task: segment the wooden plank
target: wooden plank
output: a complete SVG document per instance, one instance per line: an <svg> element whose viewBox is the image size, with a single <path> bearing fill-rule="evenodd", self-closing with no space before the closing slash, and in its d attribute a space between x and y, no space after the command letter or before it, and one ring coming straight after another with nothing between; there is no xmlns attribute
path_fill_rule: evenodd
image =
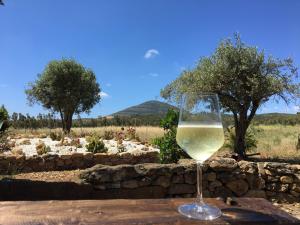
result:
<svg viewBox="0 0 300 225"><path fill-rule="evenodd" d="M264 224L300 224L299 220L280 210L264 199L244 198L239 198L237 206L232 207L225 204L222 201L214 199L206 199L207 203L216 205L222 209L223 213L222 217L213 221L199 221L185 218L177 212L178 205L193 201L193 199L152 199L130 200L88 200L66 201L26 201L0 202L0 224L18 225L67 224L155 224L159 225L166 224L199 224L207 225L210 224L218 225L237 224Z"/></svg>

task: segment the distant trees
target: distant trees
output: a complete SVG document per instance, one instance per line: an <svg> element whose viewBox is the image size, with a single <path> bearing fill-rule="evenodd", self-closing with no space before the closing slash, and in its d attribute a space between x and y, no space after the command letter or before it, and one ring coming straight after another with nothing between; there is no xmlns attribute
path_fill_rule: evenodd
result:
<svg viewBox="0 0 300 225"><path fill-rule="evenodd" d="M257 48L245 45L241 40L239 35L235 33L234 40L228 39L221 42L215 51L211 56L201 58L195 68L191 70L183 72L180 77L165 87L161 92L162 97L169 100L178 101L183 92L190 92L194 93L203 92L212 92L217 93L224 111L233 113L236 137L234 145L234 149L241 157L245 157L245 148L246 150L245 138L246 132L259 107L273 97L277 97L282 99L287 103L296 97L296 94L299 90L299 84L294 83L294 78L297 74L297 68L295 67L291 58L281 60L273 58L272 56L266 57L263 51L259 51Z"/></svg>
<svg viewBox="0 0 300 225"><path fill-rule="evenodd" d="M45 108L50 110L53 112L58 112L61 118L62 126L64 132L69 133L72 126L72 119L74 114L79 114L83 112L89 112L92 107L100 101L100 87L96 80L96 77L93 71L84 67L80 64L73 60L64 59L59 61L57 60L51 61L46 67L42 74L38 76L38 78L35 82L30 84L29 88L25 91L27 95L30 104L39 103Z"/></svg>
<svg viewBox="0 0 300 225"><path fill-rule="evenodd" d="M8 112L4 105L3 104L0 108L0 121L8 120L9 116Z"/></svg>
<svg viewBox="0 0 300 225"><path fill-rule="evenodd" d="M0 133L5 131L9 126L8 119L9 119L9 115L8 112L4 106L3 104L0 108Z"/></svg>

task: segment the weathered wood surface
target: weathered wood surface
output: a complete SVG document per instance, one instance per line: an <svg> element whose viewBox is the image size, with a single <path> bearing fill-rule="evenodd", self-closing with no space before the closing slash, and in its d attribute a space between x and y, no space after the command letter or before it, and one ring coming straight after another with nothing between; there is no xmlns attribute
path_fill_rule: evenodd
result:
<svg viewBox="0 0 300 225"><path fill-rule="evenodd" d="M300 224L299 220L280 210L264 199L244 198L239 198L237 206L228 206L219 200L213 199L206 199L207 203L216 205L222 209L223 215L222 217L213 221L199 221L186 218L180 215L177 211L178 205L193 201L193 199L170 199L114 200L89 200L67 201L34 201L0 202L0 224L6 224L10 225L14 224L25 225L60 224L58 225L69 224L119 224L117 225L126 224L173 224L177 225L182 224L201 224L205 225L212 224L216 225L239 224L261 224L265 225L270 224Z"/></svg>

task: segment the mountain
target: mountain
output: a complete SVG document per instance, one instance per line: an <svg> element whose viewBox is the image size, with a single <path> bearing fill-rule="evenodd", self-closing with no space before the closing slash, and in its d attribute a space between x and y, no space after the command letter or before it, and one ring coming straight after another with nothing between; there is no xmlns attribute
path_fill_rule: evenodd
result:
<svg viewBox="0 0 300 225"><path fill-rule="evenodd" d="M173 109L178 110L178 108L174 106L167 103L162 102L154 100L150 101L147 101L138 105L133 106L117 112L111 115L114 116L130 116L137 115L141 116L156 115L165 115L169 109Z"/></svg>

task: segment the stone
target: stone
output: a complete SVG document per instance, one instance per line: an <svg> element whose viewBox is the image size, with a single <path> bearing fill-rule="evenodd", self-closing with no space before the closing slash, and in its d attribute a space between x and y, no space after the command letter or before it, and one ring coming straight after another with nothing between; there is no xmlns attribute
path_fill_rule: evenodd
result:
<svg viewBox="0 0 300 225"><path fill-rule="evenodd" d="M271 174L268 175L272 175L275 174L282 175L289 175L294 174L294 169L289 167L287 163L271 162L266 162L264 165L264 169L268 170Z"/></svg>
<svg viewBox="0 0 300 225"><path fill-rule="evenodd" d="M231 158L215 158L215 159L211 161L209 165L213 170L217 172L220 171L228 171L226 172L232 171L237 168L238 164L237 164L236 160L235 160Z"/></svg>
<svg viewBox="0 0 300 225"><path fill-rule="evenodd" d="M161 186L165 188L169 187L171 182L170 181L170 177L168 176L159 176L153 183L153 185L156 185Z"/></svg>
<svg viewBox="0 0 300 225"><path fill-rule="evenodd" d="M209 191L213 191L216 187L218 187L222 186L222 183L220 181L216 180L212 182L210 182L208 187Z"/></svg>
<svg viewBox="0 0 300 225"><path fill-rule="evenodd" d="M242 196L243 195L247 192L249 187L247 182L244 180L234 180L236 181L231 181L227 183L226 184L227 187L238 196Z"/></svg>
<svg viewBox="0 0 300 225"><path fill-rule="evenodd" d="M60 155L59 157L64 160L71 159L71 155Z"/></svg>
<svg viewBox="0 0 300 225"><path fill-rule="evenodd" d="M298 192L299 194L300 192L300 184L298 183L294 183L293 185L292 183L291 190Z"/></svg>
<svg viewBox="0 0 300 225"><path fill-rule="evenodd" d="M289 188L289 184L272 183L271 183L267 183L266 185L266 189L270 191L281 192L287 192Z"/></svg>
<svg viewBox="0 0 300 225"><path fill-rule="evenodd" d="M79 159L83 160L84 156L83 158L83 153L82 153L74 152L76 153L72 153L71 156L72 159Z"/></svg>
<svg viewBox="0 0 300 225"><path fill-rule="evenodd" d="M64 161L62 159L58 159L56 163L57 166L60 167L64 166Z"/></svg>
<svg viewBox="0 0 300 225"><path fill-rule="evenodd" d="M281 183L288 184L293 183L293 178L290 176L281 176L280 179Z"/></svg>
<svg viewBox="0 0 300 225"><path fill-rule="evenodd" d="M178 175L173 175L172 179L172 183L184 183L184 175L182 174Z"/></svg>
<svg viewBox="0 0 300 225"><path fill-rule="evenodd" d="M206 174L205 173L204 179L209 180L207 181L211 181L211 182L216 180L216 176L217 177L215 172L210 172Z"/></svg>
<svg viewBox="0 0 300 225"><path fill-rule="evenodd" d="M273 197L276 196L277 193L272 191L266 191L266 195L269 197Z"/></svg>
<svg viewBox="0 0 300 225"><path fill-rule="evenodd" d="M196 192L196 185L184 184L174 184L170 186L168 190L168 194L174 195L175 194L192 194Z"/></svg>
<svg viewBox="0 0 300 225"><path fill-rule="evenodd" d="M216 187L214 191L213 192L209 192L211 193L211 197L216 197L214 198L218 197L225 198L230 196L234 196L233 195L232 191L228 188L224 186L219 186L221 187Z"/></svg>
<svg viewBox="0 0 300 225"><path fill-rule="evenodd" d="M254 190L250 190L243 196L245 197L260 198L266 198L266 192L263 190L258 190L252 189Z"/></svg>
<svg viewBox="0 0 300 225"><path fill-rule="evenodd" d="M253 174L257 174L258 172L258 168L257 163L246 161L242 161L238 162L238 165L242 172Z"/></svg>
<svg viewBox="0 0 300 225"><path fill-rule="evenodd" d="M223 183L225 183L239 179L232 173L224 172L220 172L218 173L217 174L217 179L221 181Z"/></svg>
<svg viewBox="0 0 300 225"><path fill-rule="evenodd" d="M146 163L144 164L138 164L134 166L134 168L137 174L141 176L148 175L169 175L172 173L172 167L176 166L175 165L169 164L162 164L150 163Z"/></svg>
<svg viewBox="0 0 300 225"><path fill-rule="evenodd" d="M89 152L86 152L84 155L84 160L92 160L93 158L93 153Z"/></svg>
<svg viewBox="0 0 300 225"><path fill-rule="evenodd" d="M196 184L197 180L196 173L194 172L190 172L192 173L185 173L184 175L185 183L190 184Z"/></svg>
<svg viewBox="0 0 300 225"><path fill-rule="evenodd" d="M262 177L257 175L249 174L250 175L246 176L246 179L249 185L249 189L261 189L265 188L265 181Z"/></svg>
<svg viewBox="0 0 300 225"><path fill-rule="evenodd" d="M138 184L140 187L147 186L151 185L152 183L152 178L150 177L143 177L143 178L139 180Z"/></svg>
<svg viewBox="0 0 300 225"><path fill-rule="evenodd" d="M140 185L138 185L138 181L136 180L129 180L127 181L123 181L121 186L124 188L128 188L131 189L136 188Z"/></svg>
<svg viewBox="0 0 300 225"><path fill-rule="evenodd" d="M292 190L290 191L291 195L293 195L295 197L300 197L300 193Z"/></svg>

